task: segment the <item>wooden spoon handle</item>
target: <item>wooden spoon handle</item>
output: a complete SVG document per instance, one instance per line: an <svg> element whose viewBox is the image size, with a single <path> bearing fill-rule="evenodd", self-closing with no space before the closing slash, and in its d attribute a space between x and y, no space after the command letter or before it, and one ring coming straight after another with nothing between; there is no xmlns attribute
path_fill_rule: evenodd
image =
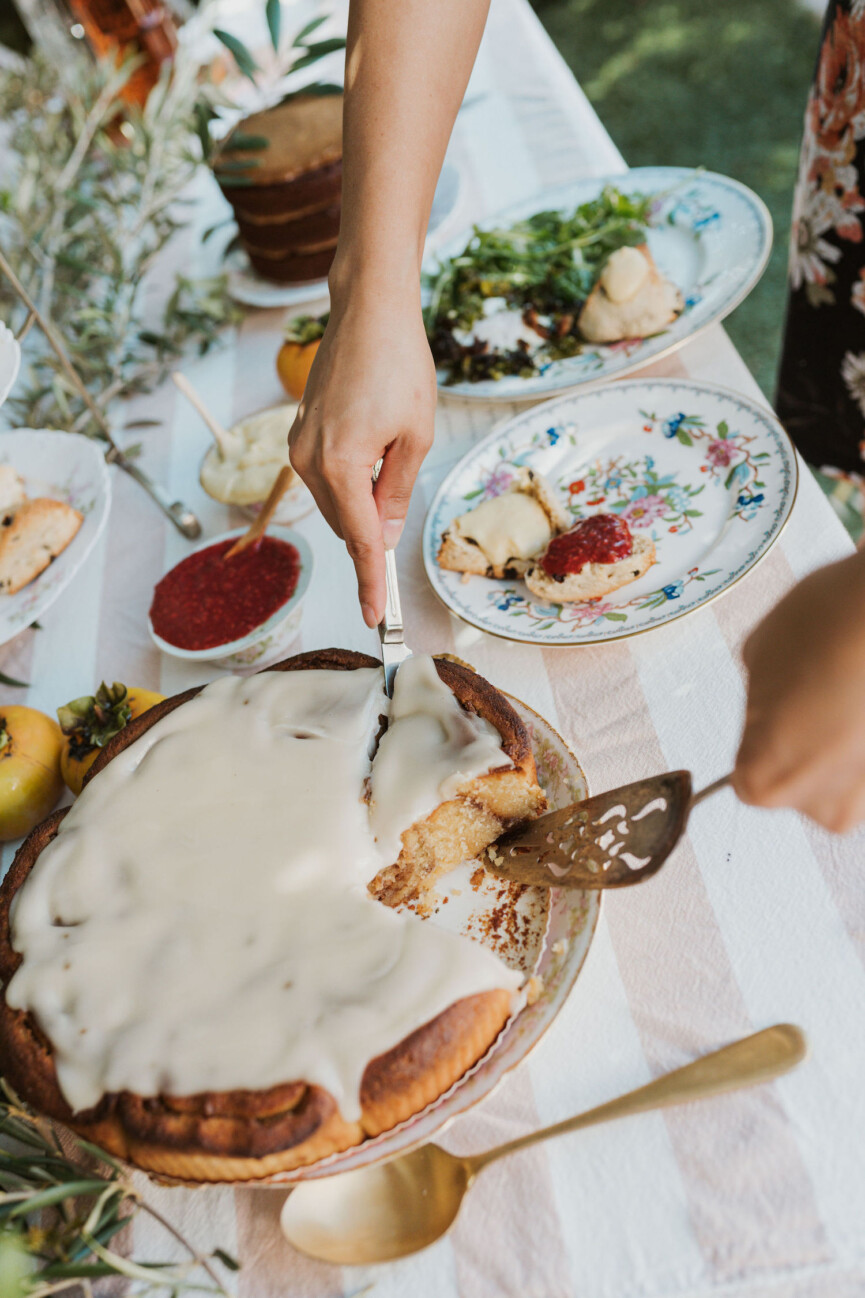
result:
<svg viewBox="0 0 865 1298"><path fill-rule="evenodd" d="M265 533L277 506L294 478L294 471L290 465L283 465L260 512L249 528L226 553L225 560L232 558L257 541Z"/></svg>
<svg viewBox="0 0 865 1298"><path fill-rule="evenodd" d="M239 443L238 437L219 423L205 405L200 397L185 375L178 371L174 371L171 376L175 385L199 414L214 438L221 457L230 456L232 452L237 450Z"/></svg>

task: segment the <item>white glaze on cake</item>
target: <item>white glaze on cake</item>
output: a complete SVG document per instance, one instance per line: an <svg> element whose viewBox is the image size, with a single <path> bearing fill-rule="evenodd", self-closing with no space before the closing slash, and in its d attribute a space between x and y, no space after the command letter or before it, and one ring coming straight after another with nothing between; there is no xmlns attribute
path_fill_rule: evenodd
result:
<svg viewBox="0 0 865 1298"><path fill-rule="evenodd" d="M54 1047L61 1089L74 1110L92 1106L107 1090L188 1095L210 1090L259 1089L300 1078L333 1093L346 1120L358 1118L360 1081L367 1063L462 997L497 988L515 991L522 979L480 944L374 902L365 886L382 866L392 863L393 836L446 797L456 773L474 774L509 762L480 719L467 717L445 687L432 688L432 660L414 659L403 665L396 724L375 786L377 823L392 855L376 843L362 792L370 772L369 745L388 706L378 670L277 672L218 680L127 747L87 786L16 896L11 940L24 959L5 992L10 1007L32 1011Z"/></svg>

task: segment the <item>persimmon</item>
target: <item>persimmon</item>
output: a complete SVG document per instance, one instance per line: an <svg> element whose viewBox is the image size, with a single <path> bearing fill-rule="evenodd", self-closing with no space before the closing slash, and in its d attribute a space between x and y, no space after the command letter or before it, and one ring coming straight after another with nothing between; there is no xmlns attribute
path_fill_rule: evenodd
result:
<svg viewBox="0 0 865 1298"><path fill-rule="evenodd" d="M101 750L113 736L123 729L130 720L140 715L165 698L161 694L136 687L128 688L118 681L109 687L103 682L93 696L81 696L57 710L63 740L60 758L60 769L63 781L76 796L80 794L85 776Z"/></svg>
<svg viewBox="0 0 865 1298"><path fill-rule="evenodd" d="M63 740L60 728L54 720L38 710L21 705L10 705L0 710L0 841L5 842L24 836L54 808L63 790L60 762Z"/></svg>
<svg viewBox="0 0 865 1298"><path fill-rule="evenodd" d="M284 341L277 355L276 366L279 377L288 395L298 402L302 399L308 377L328 321L329 313L316 317L303 315L294 318L285 326Z"/></svg>

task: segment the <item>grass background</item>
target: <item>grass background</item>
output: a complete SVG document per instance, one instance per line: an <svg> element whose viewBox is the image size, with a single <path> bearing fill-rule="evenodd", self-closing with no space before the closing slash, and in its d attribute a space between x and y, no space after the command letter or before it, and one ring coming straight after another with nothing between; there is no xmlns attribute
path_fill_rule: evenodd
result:
<svg viewBox="0 0 865 1298"><path fill-rule="evenodd" d="M767 202L776 229L770 264L758 287L727 321L730 334L767 396L773 396L786 298L786 257L792 197L805 104L818 49L820 20L798 0L532 0L535 10L630 165L701 165L737 178L753 188Z"/></svg>

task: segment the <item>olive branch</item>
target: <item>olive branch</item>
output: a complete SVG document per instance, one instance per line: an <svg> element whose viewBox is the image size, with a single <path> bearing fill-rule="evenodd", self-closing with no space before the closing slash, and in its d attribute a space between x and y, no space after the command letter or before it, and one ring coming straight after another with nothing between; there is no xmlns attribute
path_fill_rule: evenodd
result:
<svg viewBox="0 0 865 1298"><path fill-rule="evenodd" d="M240 1264L221 1248L204 1254L143 1197L131 1181L127 1170L116 1160L81 1137L69 1136L65 1147L52 1124L26 1107L4 1081L0 1081L0 1297L5 1298L46 1298L50 1295L77 1292L91 1298L93 1282L106 1277L123 1277L136 1284L132 1292L142 1295L167 1291L173 1297L188 1293L207 1293L229 1298L213 1262L236 1272ZM136 1213L147 1213L189 1254L182 1263L138 1262L109 1247L113 1238L129 1224Z"/></svg>

